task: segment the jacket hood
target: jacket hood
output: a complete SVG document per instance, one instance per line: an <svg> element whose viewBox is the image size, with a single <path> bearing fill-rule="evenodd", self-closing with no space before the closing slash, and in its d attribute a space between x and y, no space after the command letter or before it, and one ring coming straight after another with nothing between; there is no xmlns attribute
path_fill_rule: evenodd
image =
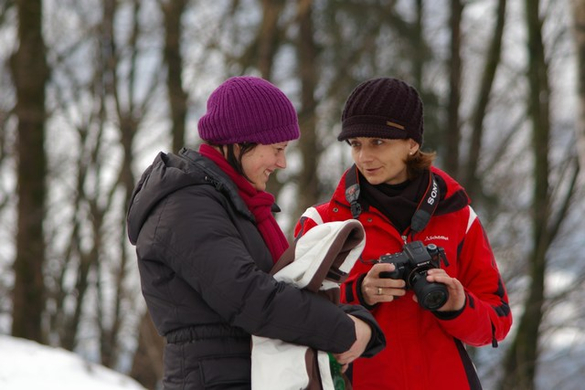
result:
<svg viewBox="0 0 585 390"><path fill-rule="evenodd" d="M127 222L128 236L131 243L135 244L141 229L152 209L163 199L174 192L187 186L204 184L213 186L231 200L237 210L249 218L253 220L253 216L239 195L235 185L223 171L214 163L197 152L189 149L184 148L177 154L167 154L160 152L149 167L145 170L132 193L127 215Z"/></svg>

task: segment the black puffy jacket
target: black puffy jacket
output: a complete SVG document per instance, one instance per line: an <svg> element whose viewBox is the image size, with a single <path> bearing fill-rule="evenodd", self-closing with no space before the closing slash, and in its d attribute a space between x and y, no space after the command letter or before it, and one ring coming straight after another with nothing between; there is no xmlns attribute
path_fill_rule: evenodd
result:
<svg viewBox="0 0 585 390"><path fill-rule="evenodd" d="M220 384L229 389L250 389L250 344L251 334L309 346L320 350L337 353L348 350L356 339L354 326L346 311L373 324L374 332L366 355L377 353L385 344L383 336L369 312L358 306L338 307L318 296L275 281L268 273L273 265L271 255L254 223L254 217L238 194L236 185L212 162L193 150L183 149L178 155L160 153L143 174L133 193L127 219L129 239L136 247L143 295L156 328L166 340L164 389L200 389Z"/></svg>

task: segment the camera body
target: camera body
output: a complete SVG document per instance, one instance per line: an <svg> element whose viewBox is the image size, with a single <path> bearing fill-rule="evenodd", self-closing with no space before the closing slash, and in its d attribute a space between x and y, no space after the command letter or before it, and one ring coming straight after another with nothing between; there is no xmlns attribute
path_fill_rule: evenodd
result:
<svg viewBox="0 0 585 390"><path fill-rule="evenodd" d="M380 273L380 277L384 278L401 279L405 281L406 285L406 289L412 289L416 295L419 303L422 308L428 310L437 310L447 302L449 295L445 284L429 282L426 279L428 269L440 268L441 260L448 265L443 248L439 247L434 244L430 244L426 246L420 241L414 241L404 245L403 250L397 253L388 255L384 255L380 257L380 263L391 263L395 265L395 270L391 272L384 272Z"/></svg>

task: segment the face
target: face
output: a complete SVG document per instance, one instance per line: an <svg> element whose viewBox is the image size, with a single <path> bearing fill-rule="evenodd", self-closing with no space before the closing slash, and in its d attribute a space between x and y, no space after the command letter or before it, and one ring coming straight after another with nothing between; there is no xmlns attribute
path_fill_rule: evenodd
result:
<svg viewBox="0 0 585 390"><path fill-rule="evenodd" d="M348 139L351 149L352 157L359 170L369 183L376 185L384 183L389 184L398 184L406 181L408 177L407 172L406 161L409 155L413 154L418 150L419 146L416 142L411 139L384 139L360 137Z"/></svg>
<svg viewBox="0 0 585 390"><path fill-rule="evenodd" d="M270 175L277 169L284 169L286 166L285 150L289 142L266 145L258 144L254 149L243 155L241 160L243 171L250 181L254 188L260 191L264 191Z"/></svg>

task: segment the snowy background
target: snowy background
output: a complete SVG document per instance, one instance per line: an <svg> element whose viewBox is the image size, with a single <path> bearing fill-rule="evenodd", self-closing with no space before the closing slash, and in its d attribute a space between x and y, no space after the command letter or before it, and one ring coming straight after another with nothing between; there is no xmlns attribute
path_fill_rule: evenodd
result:
<svg viewBox="0 0 585 390"><path fill-rule="evenodd" d="M0 335L0 390L35 390L39 389L48 390L145 390L142 386L132 379L108 368L84 360L77 355L64 349L48 347L29 340Z"/></svg>

